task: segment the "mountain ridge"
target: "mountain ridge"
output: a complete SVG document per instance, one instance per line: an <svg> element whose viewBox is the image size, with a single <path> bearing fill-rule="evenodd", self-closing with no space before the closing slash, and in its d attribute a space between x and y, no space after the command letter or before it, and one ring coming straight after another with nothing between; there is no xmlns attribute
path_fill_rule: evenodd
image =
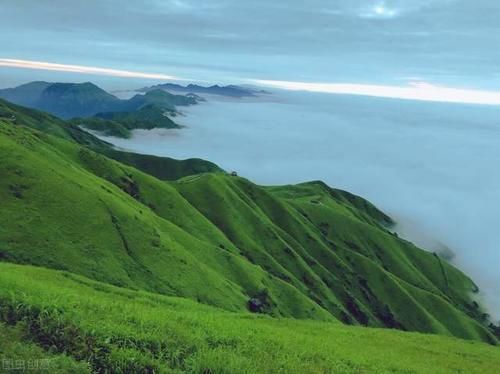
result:
<svg viewBox="0 0 500 374"><path fill-rule="evenodd" d="M111 112L135 111L146 105L153 104L164 110L175 111L176 106L184 106L197 104L198 99L192 96L174 95L161 90L152 90L142 95L138 94L128 100L122 100L107 92L91 82L77 83L52 83L39 81L28 83L17 87L0 90L0 97L17 104L48 112L64 119L69 119L75 117L91 117L98 113Z"/></svg>
<svg viewBox="0 0 500 374"><path fill-rule="evenodd" d="M149 87L140 88L139 92L147 92L156 89L160 89L168 91L188 93L199 94L209 94L229 97L238 98L242 98L253 97L264 94L270 94L270 92L264 90L244 87L235 85L219 86L221 85L204 86L193 84L189 84L186 86L170 83L166 83L164 84L160 84Z"/></svg>

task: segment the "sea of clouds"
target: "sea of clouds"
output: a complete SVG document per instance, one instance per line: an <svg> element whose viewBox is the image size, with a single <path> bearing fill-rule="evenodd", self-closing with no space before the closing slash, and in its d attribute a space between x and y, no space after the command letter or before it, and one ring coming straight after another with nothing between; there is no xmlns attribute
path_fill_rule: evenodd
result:
<svg viewBox="0 0 500 374"><path fill-rule="evenodd" d="M231 101L211 99L207 102L184 110L185 116L177 117L177 121L187 127L179 130L137 130L131 139L105 138L118 146L135 152L167 156L181 159L195 157L211 160L227 170L233 170L259 184L284 184L320 179L335 187L345 189L366 197L398 221L398 232L430 250L440 250L446 245L456 254L452 261L477 282L486 298L490 313L500 319L500 107L490 106L437 103L355 96L277 91L272 95L257 99Z"/></svg>

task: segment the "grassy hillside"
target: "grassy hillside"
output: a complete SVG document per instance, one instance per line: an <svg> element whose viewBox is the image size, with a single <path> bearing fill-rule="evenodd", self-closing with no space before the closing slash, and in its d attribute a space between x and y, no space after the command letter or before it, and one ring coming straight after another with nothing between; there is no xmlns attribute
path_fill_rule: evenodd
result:
<svg viewBox="0 0 500 374"><path fill-rule="evenodd" d="M161 180L176 180L186 176L203 173L224 172L216 165L208 161L200 159L194 159L178 160L170 158L138 154L110 149L106 149L101 152L108 157L118 161L124 164L132 166Z"/></svg>
<svg viewBox="0 0 500 374"><path fill-rule="evenodd" d="M86 362L78 362L73 358L66 355L48 351L49 347L42 348L33 342L26 325L22 322L13 327L0 322L0 372L48 372L56 374L63 374L72 373L76 374L83 373L91 373L90 365Z"/></svg>
<svg viewBox="0 0 500 374"><path fill-rule="evenodd" d="M0 99L0 121L13 124L20 124L79 144L88 147L97 152L104 154L109 157L142 170L160 179L167 180L171 180L178 179L182 177L203 172L213 172L222 171L218 166L208 161L197 159L176 160L171 158L145 155L138 154L116 150L112 148L111 144L104 142L80 128L78 122L72 121L64 121L52 115L40 111L19 106ZM117 125L122 129L122 124Z"/></svg>
<svg viewBox="0 0 500 374"><path fill-rule="evenodd" d="M3 161L0 167L0 198L3 203L0 221L0 257L6 261L38 265L65 270L115 285L184 297L232 311L254 311L275 316L331 320L338 319L346 323L438 333L495 343L495 339L482 323L480 311L469 296L476 286L462 273L438 258L394 236L383 227L391 220L363 199L316 182L301 185L270 188L259 187L244 179L219 173L200 174L168 183L69 142L10 123L3 123L0 127L0 155Z"/></svg>
<svg viewBox="0 0 500 374"><path fill-rule="evenodd" d="M7 123L20 124L54 135L70 140L71 137L65 127L65 122L47 113L36 110L23 107L16 105L4 100L0 99L0 120Z"/></svg>
<svg viewBox="0 0 500 374"><path fill-rule="evenodd" d="M6 357L42 357L41 350L51 349L51 369L65 368L73 372L84 372L84 363L77 364L72 360L87 361L95 371L123 372L261 373L450 373L494 373L500 365L500 352L498 348L477 342L469 342L459 339L390 330L346 326L339 323L270 318L265 316L233 313L202 305L192 301L114 287L65 272L8 264L0 264L0 318L11 326L0 325L0 333L8 329L9 342L0 342L0 348L7 346ZM36 342L39 347L26 342L26 338ZM24 341L16 342L20 335L25 336ZM16 335L11 334L15 327Z"/></svg>

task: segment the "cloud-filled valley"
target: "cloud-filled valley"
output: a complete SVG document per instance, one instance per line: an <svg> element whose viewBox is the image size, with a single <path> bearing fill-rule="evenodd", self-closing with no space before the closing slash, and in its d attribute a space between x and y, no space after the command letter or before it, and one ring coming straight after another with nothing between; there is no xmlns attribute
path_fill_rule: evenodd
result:
<svg viewBox="0 0 500 374"><path fill-rule="evenodd" d="M178 117L176 121L188 127L178 130L136 130L132 139L111 139L116 145L133 151L179 158L199 157L214 161L227 170L234 170L260 184L282 184L321 179L333 186L354 192L371 200L395 218L400 224L398 228L405 236L430 250L440 250L443 244L455 252L454 262L477 282L486 296L490 311L496 317L500 317L500 278L497 269L500 262L499 239L500 181L498 139L500 135L500 107L486 106L432 103L341 95L281 92L262 100L228 101L210 101L188 109L185 117Z"/></svg>

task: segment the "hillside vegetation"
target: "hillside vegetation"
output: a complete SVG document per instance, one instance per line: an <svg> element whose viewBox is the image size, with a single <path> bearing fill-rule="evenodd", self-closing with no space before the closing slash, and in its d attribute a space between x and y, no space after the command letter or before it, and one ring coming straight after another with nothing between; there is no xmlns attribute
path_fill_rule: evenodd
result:
<svg viewBox="0 0 500 374"><path fill-rule="evenodd" d="M185 370L197 372L235 372L276 371L293 372L366 371L366 367L381 371L446 371L466 360L466 351L475 357L466 367L479 372L498 362L500 350L480 343L467 343L452 337L497 344L479 305L471 298L477 287L467 276L438 256L418 248L388 231L392 219L364 199L316 181L292 186L261 187L241 177L230 176L205 160L178 161L117 151L72 124L48 115L0 101L0 261L0 321L21 327L29 339L47 349L54 347L54 354L66 353L78 361L88 361L96 368ZM443 337L345 326L341 323L439 334ZM418 360L416 348L426 347L426 359ZM451 351L454 358L437 362Z"/></svg>
<svg viewBox="0 0 500 374"><path fill-rule="evenodd" d="M105 142L88 133L80 128L77 121L64 121L50 114L12 104L4 100L0 99L0 120L6 123L14 124L26 126L82 145L128 165L134 166L162 180L174 180L189 175L205 172L216 172L221 170L217 165L205 160L197 159L175 160L171 158L137 154L133 153L120 151L112 148L111 144Z"/></svg>

